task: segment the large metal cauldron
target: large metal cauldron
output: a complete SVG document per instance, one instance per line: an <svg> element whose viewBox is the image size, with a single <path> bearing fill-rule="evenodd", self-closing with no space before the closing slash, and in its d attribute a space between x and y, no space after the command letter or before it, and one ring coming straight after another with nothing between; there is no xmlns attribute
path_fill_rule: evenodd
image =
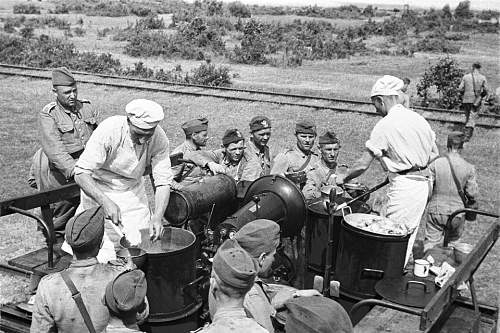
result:
<svg viewBox="0 0 500 333"><path fill-rule="evenodd" d="M171 192L168 206L165 213L165 217L170 224L176 226L181 226L189 220L211 212L211 217L213 221L219 222L237 209L236 188L236 184L233 178L223 174L219 174L214 176L208 176L201 178L198 182L184 186L181 190L175 190Z"/></svg>
<svg viewBox="0 0 500 333"><path fill-rule="evenodd" d="M314 275L319 275L323 276L325 267L328 242L328 231L329 215L325 205L325 199L321 198L311 202L308 206L308 218L306 224L306 242L305 246L306 262L306 269L305 286L312 289ZM335 267L341 229L341 222L343 219L343 212L340 210L334 213L333 238L332 267ZM369 205L361 201L357 201L351 204L350 208L352 212L363 213L369 213L371 209ZM349 200L342 197L336 197L335 203L340 204ZM335 272L333 272L332 277L335 277Z"/></svg>
<svg viewBox="0 0 500 333"><path fill-rule="evenodd" d="M363 230L352 226L344 220L341 223L341 229L335 269L336 277L340 284L341 293L353 298L372 298L376 296L375 285L381 278L401 277L403 273L406 251L409 238L411 234L403 236L382 235Z"/></svg>
<svg viewBox="0 0 500 333"><path fill-rule="evenodd" d="M253 182L249 187L244 198L242 207L235 213L225 220L218 226L212 225L212 229L221 234L221 238L240 229L244 225L256 219L269 219L275 221L280 224L282 237L286 237L298 235L304 224L306 217L306 209L305 200L300 190L289 180L284 177L276 175L268 175L260 178Z"/></svg>
<svg viewBox="0 0 500 333"><path fill-rule="evenodd" d="M150 308L146 326L149 332L183 332L196 329L198 325L198 311L202 304L195 287L191 286L196 277L195 263L197 250L195 245L196 237L190 231L178 228L166 227L161 239L153 243L148 240L142 241L141 246L147 253L147 263L144 268L148 286L147 295Z"/></svg>

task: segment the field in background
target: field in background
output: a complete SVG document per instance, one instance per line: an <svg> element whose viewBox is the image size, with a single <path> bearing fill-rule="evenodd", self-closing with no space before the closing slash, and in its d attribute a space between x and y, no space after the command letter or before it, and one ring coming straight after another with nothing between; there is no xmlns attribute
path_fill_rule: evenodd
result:
<svg viewBox="0 0 500 333"><path fill-rule="evenodd" d="M220 144L220 138L226 128L237 127L245 133L248 129L248 122L253 115L262 114L271 118L273 123L273 132L270 144L274 154L282 147L292 146L294 141L292 134L295 120L306 118L316 121L320 133L329 128L335 130L342 141L342 151L338 161L350 164L359 156L370 131L378 119L361 115L336 113L327 111L317 111L296 107L286 107L257 103L244 103L203 97L197 98L161 93L151 93L81 84L79 88L79 97L91 99L93 107L100 109L103 118L116 114L124 114L124 105L133 98L148 98L156 101L164 106L167 115L162 124L173 147L181 143L184 137L179 125L184 121L205 114L210 120L210 135L209 148L217 148ZM43 106L51 100L49 81L29 80L20 78L0 77L2 84L0 92L0 137L3 144L0 154L0 177L2 181L0 188L0 199L27 194L33 191L25 184L32 155L38 147L37 138L36 115ZM500 132L478 129L471 143L466 147L464 154L467 159L474 162L478 171L481 190L480 206L486 210L499 211L500 204L497 190L500 186L500 165L498 157L500 149L491 143L499 141ZM0 217L0 262L42 246L43 241L33 222L18 216ZM500 256L500 245L496 245L484 263L476 278L481 299L491 302L490 292L500 288L496 270ZM28 283L27 278L20 281L8 274L0 273L0 303L22 299ZM470 224L467 230L466 241L473 243L486 228L490 220L480 219L479 223ZM361 180L369 186L374 185L385 178L377 163ZM432 127L437 133L439 146L442 150L445 138L450 129L444 125L432 123ZM373 196L373 200L383 200L383 190Z"/></svg>

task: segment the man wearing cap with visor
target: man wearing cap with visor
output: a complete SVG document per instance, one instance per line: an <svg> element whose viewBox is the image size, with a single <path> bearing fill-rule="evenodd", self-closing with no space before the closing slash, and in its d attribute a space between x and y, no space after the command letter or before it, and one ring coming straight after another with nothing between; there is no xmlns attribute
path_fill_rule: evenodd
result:
<svg viewBox="0 0 500 333"><path fill-rule="evenodd" d="M214 257L213 262L208 299L210 312L212 323L197 332L210 333L224 333L229 332L250 333L269 332L258 324L255 320L248 317L243 306L244 299L246 294L252 287L257 273L254 262L247 252L240 248L236 242L230 239L222 244Z"/></svg>
<svg viewBox="0 0 500 333"><path fill-rule="evenodd" d="M248 168L256 173L253 178L257 179L265 175L270 174L271 164L271 159L268 144L271 134L271 123L268 117L262 116L256 116L250 120L249 124L251 137L247 145L247 150L249 159L248 164Z"/></svg>
<svg viewBox="0 0 500 333"><path fill-rule="evenodd" d="M378 80L373 87L371 93L371 99L378 113L383 116L374 127L366 144L366 150L362 156L344 177L338 177L338 183L346 182L363 174L369 167L374 159L378 159L384 169L389 172L390 185L386 213L386 217L396 222L404 224L413 231L408 243L405 264L408 262L417 233L419 224L428 199L431 185L428 166L431 161L438 156L438 149L435 142L436 136L429 124L422 116L400 104L399 93L404 84L401 79L386 75Z"/></svg>
<svg viewBox="0 0 500 333"><path fill-rule="evenodd" d="M102 243L104 232L104 224L105 214L102 207L93 207L78 214L67 222L65 233L65 238L72 250L74 259L66 270L44 276L40 281L35 298L30 333L42 333L57 332L62 333L89 332L87 324L92 325L96 332L101 332L105 329L110 317L109 312L103 301L107 284L127 268L122 262L112 261L106 264L98 263L96 256ZM77 297L72 298L71 283L80 294L84 309L83 313L78 304ZM88 316L86 321L85 312Z"/></svg>
<svg viewBox="0 0 500 333"><path fill-rule="evenodd" d="M321 154L321 158L307 174L307 180L302 192L307 201L309 200L321 197L321 193L322 189L327 189L336 186L336 176L337 160L340 147L340 142L336 135L333 131L326 131L323 135L319 137L319 145Z"/></svg>
<svg viewBox="0 0 500 333"><path fill-rule="evenodd" d="M275 157L271 171L272 174L284 175L298 185L303 186L306 181L306 174L319 160L318 155L312 150L313 148L316 137L316 127L314 123L308 120L304 120L296 123L295 133L296 139L296 146L292 149L288 149L280 153Z"/></svg>
<svg viewBox="0 0 500 333"><path fill-rule="evenodd" d="M104 261L115 258L114 247L119 247L120 236L110 224L110 222L120 226L128 241L133 245L141 243L141 229L146 233L148 228L150 237L155 240L161 236L162 228L162 218L169 201L172 176L169 154L169 142L163 130L158 124L164 117L163 108L155 102L144 99L135 99L126 105L127 116L112 116L103 121L94 132L75 167L75 179L81 188L81 203L78 209L82 210L99 205L103 206L107 220L105 242L98 259ZM146 194L143 176L147 167L151 167L155 190L155 210L151 215Z"/></svg>
<svg viewBox="0 0 500 333"><path fill-rule="evenodd" d="M257 219L246 224L234 235L233 240L252 257L256 264L257 268L257 275L254 284L245 297L244 306L247 312L253 318L262 326L270 332L275 332L275 326L281 327L283 323L277 318L277 311L284 310L284 303L295 297L306 296L322 296L319 292L313 289L305 290L298 290L292 287L276 284L267 284L259 278L268 278L271 272L271 269L280 239L280 227L276 222L265 219Z"/></svg>
<svg viewBox="0 0 500 333"><path fill-rule="evenodd" d="M188 152L185 157L185 159L192 162L202 168L207 167L213 174L223 173L229 175L237 181L252 181L258 178L255 172L250 167L248 163L250 159L246 150L244 137L238 129L228 129L225 133L222 139L222 147L223 148L211 151L202 151Z"/></svg>
<svg viewBox="0 0 500 333"><path fill-rule="evenodd" d="M197 151L206 146L206 143L208 139L208 119L204 118L197 118L183 123L181 126L185 134L185 141L171 152L170 156L173 156L182 154L182 158L189 152ZM183 185L192 183L197 179L204 176L206 174L201 169L190 163L182 163L171 167L175 178L172 184L172 188L180 189Z"/></svg>
<svg viewBox="0 0 500 333"><path fill-rule="evenodd" d="M74 181L74 167L90 136L97 125L98 111L83 104L91 104L87 101L79 100L76 81L70 71L64 67L52 70L52 91L56 100L46 105L38 115L39 135L42 148L37 151L33 157L29 182L31 186L43 191L56 188ZM61 201L52 205L54 228L58 233L64 233L64 228L68 220L74 215L79 203L79 198Z"/></svg>

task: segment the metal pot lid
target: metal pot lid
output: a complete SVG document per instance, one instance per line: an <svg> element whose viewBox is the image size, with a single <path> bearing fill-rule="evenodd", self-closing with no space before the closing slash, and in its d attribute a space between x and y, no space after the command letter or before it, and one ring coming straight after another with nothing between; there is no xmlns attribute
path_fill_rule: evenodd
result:
<svg viewBox="0 0 500 333"><path fill-rule="evenodd" d="M412 307L420 308L424 308L437 292L438 288L432 280L428 280L423 278L415 277L411 275L395 278L385 278L381 280L375 285L375 289L378 294L386 300L399 304Z"/></svg>

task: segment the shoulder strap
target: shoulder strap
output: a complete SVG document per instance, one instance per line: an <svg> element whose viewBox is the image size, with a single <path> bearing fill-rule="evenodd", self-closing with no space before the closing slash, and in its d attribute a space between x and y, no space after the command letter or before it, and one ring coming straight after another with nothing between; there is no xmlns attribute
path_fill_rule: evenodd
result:
<svg viewBox="0 0 500 333"><path fill-rule="evenodd" d="M471 73L472 79L473 88L474 96L477 97L476 88L474 76L472 71Z"/></svg>
<svg viewBox="0 0 500 333"><path fill-rule="evenodd" d="M463 191L459 181L454 171L454 169L450 159L448 155L446 155L446 159L447 159L450 166L452 176L454 181L460 197L464 205L466 205L467 201L465 197L465 193Z"/></svg>
<svg viewBox="0 0 500 333"><path fill-rule="evenodd" d="M310 161L312 157L312 153L311 151L307 158L305 162L303 164L296 172L298 172L302 171L306 168Z"/></svg>
<svg viewBox="0 0 500 333"><path fill-rule="evenodd" d="M82 316L86 326L90 333L96 333L95 329L92 322L89 314L86 308L80 293L72 281L68 274L66 270L65 270L60 273L66 285L70 291L73 299L78 307L79 311Z"/></svg>

